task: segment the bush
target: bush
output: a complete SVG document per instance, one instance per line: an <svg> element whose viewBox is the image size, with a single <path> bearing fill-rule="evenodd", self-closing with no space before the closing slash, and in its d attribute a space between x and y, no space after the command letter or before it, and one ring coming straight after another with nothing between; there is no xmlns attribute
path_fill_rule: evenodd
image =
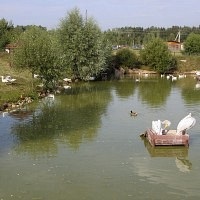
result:
<svg viewBox="0 0 200 200"><path fill-rule="evenodd" d="M115 61L116 67L120 67L121 66L125 67L132 68L136 67L138 63L138 60L136 55L133 50L126 48L118 50L115 57Z"/></svg>

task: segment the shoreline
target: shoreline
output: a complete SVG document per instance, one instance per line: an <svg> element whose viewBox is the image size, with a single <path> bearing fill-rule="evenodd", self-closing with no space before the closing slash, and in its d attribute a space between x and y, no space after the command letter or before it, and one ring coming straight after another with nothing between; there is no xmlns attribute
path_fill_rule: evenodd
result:
<svg viewBox="0 0 200 200"><path fill-rule="evenodd" d="M159 73L155 71L149 70L141 69L133 68L135 69L130 69L128 70L128 74L158 74L159 76ZM163 73L166 74L171 74L176 75L181 74L196 75L197 70L193 70L191 71L180 72L176 71L169 73Z"/></svg>
<svg viewBox="0 0 200 200"><path fill-rule="evenodd" d="M7 112L12 112L14 109L14 112L17 108L17 110L24 109L22 108L28 104L32 103L35 100L30 97L23 97L21 96L17 102L8 102L10 101L5 102L1 105L0 106L0 113ZM148 75L146 74L150 75L151 74L158 75L160 74L156 72L151 70L139 69L129 69L128 73L125 74L134 75ZM196 74L197 71L195 70L190 71L181 73L177 72L178 71L171 73L166 73L167 76L167 74L176 75L192 75L198 77ZM118 70L121 71L125 71L122 69ZM200 81L198 78L197 81Z"/></svg>

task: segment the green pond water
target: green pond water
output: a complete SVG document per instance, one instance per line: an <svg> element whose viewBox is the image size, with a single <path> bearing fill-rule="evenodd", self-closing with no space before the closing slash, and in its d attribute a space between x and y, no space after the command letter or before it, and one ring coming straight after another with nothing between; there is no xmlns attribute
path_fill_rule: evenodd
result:
<svg viewBox="0 0 200 200"><path fill-rule="evenodd" d="M191 76L173 82L157 76L141 77L141 82L135 83L135 77L126 77L119 80L112 81L80 83L72 84L72 89L55 96L55 101L43 99L39 102L35 102L19 112L7 113L1 113L0 118L0 200L120 200L139 199L166 200L182 199L192 200L200 199L200 91L196 80ZM170 128L175 129L179 121L190 112L196 119L196 125L189 130L190 138L190 144L189 148L182 147L152 148L147 141L140 138L140 134L150 127L152 120L170 120L172 124ZM130 109L138 113L136 117L129 116Z"/></svg>

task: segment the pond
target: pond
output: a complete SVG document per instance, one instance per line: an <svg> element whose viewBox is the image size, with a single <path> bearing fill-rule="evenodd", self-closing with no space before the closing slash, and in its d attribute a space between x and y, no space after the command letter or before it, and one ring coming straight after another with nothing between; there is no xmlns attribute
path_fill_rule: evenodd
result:
<svg viewBox="0 0 200 200"><path fill-rule="evenodd" d="M22 110L17 112L0 114L0 161L1 165L0 172L0 200L14 200L64 200L68 199L73 200L124 200L135 199L139 200L150 199L155 200L182 199L199 199L200 177L200 89L198 89L196 80L191 76L173 81L151 75L147 77L141 77L141 82L134 82L137 77L131 76L111 81L78 83L74 84L70 90L66 90L63 94L56 95L54 101L44 99L39 102L35 102ZM152 148L147 141L139 137L151 124L152 120L171 120L171 129L176 129L178 122L190 112L196 119L196 125L189 130L190 138L190 144L189 148L182 147ZM137 112L137 117L130 116L130 110Z"/></svg>

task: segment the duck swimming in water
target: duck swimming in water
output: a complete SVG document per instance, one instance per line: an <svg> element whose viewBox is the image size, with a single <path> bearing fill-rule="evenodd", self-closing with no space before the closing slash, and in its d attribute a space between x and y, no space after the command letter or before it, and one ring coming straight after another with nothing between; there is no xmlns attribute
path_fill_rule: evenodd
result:
<svg viewBox="0 0 200 200"><path fill-rule="evenodd" d="M132 116L137 116L137 112L133 112L131 109L130 114Z"/></svg>

